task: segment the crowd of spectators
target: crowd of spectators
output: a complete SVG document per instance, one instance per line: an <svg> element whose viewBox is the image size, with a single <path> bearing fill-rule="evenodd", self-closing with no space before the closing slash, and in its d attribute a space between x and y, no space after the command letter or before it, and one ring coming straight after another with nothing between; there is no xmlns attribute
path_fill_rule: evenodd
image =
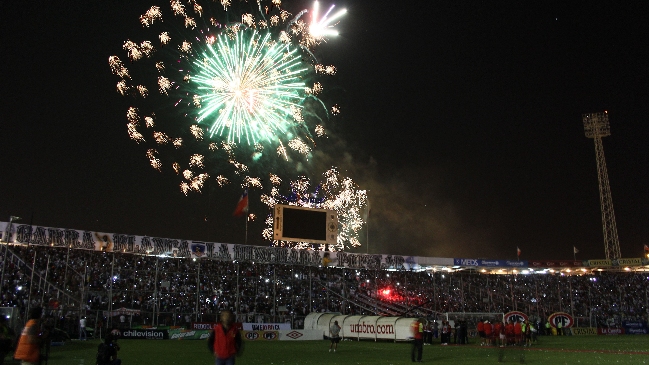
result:
<svg viewBox="0 0 649 365"><path fill-rule="evenodd" d="M282 265L152 256L50 247L17 245L8 247L0 302L0 306L18 307L23 313L31 306L44 305L72 324L81 316L104 313L122 308L141 311L134 321L146 325L183 325L191 321L211 321L220 310L231 309L244 321L259 322L298 321L310 312L334 311L350 314L432 315L436 313L457 312L503 313L516 310L543 318L554 312L566 312L587 322L581 325L615 326L626 320L647 320L649 283L649 273L598 271L593 272L513 274L487 274L475 271L394 271Z"/></svg>

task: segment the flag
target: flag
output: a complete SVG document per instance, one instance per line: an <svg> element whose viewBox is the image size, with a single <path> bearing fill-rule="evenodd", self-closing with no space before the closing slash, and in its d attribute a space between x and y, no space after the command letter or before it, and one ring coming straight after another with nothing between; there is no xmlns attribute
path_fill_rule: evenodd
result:
<svg viewBox="0 0 649 365"><path fill-rule="evenodd" d="M202 243L193 243L190 245L191 257L193 259L200 258L206 255L206 244Z"/></svg>
<svg viewBox="0 0 649 365"><path fill-rule="evenodd" d="M330 264L332 260L331 260L329 252L325 252L323 256L322 262L322 266L326 267Z"/></svg>
<svg viewBox="0 0 649 365"><path fill-rule="evenodd" d="M649 247L646 243L644 246L644 250L645 252L649 252Z"/></svg>
<svg viewBox="0 0 649 365"><path fill-rule="evenodd" d="M520 248L517 247L517 257L520 258L521 252Z"/></svg>
<svg viewBox="0 0 649 365"><path fill-rule="evenodd" d="M96 251L111 252L113 252L114 245L112 240L109 234L97 232L94 232L95 237L96 241L95 243L95 247L94 247Z"/></svg>
<svg viewBox="0 0 649 365"><path fill-rule="evenodd" d="M248 192L247 187L242 194L233 213L233 216L240 217L244 215L244 214L248 212Z"/></svg>
<svg viewBox="0 0 649 365"><path fill-rule="evenodd" d="M574 245L573 247L573 253L575 254L579 252L579 251Z"/></svg>

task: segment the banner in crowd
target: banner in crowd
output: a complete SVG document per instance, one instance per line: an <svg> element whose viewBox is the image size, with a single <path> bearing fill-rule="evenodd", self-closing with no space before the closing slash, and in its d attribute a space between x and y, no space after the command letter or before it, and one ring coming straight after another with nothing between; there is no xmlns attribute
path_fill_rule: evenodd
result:
<svg viewBox="0 0 649 365"><path fill-rule="evenodd" d="M123 307L122 308L116 309L112 311L103 311L103 315L106 316L118 316L123 315L127 316L136 315L140 315L141 311L137 309L131 309Z"/></svg>
<svg viewBox="0 0 649 365"><path fill-rule="evenodd" d="M589 265L586 265L592 267L600 267L623 266L640 266L649 263L648 260L644 260L641 258L618 258L620 259L606 260L608 259L596 260L589 260L585 262Z"/></svg>
<svg viewBox="0 0 649 365"><path fill-rule="evenodd" d="M23 224L0 222L0 230L3 242L25 245L47 246L108 252L116 252L186 258L205 258L232 261L248 261L273 264L291 264L311 266L331 266L358 269L422 270L432 265L452 265L466 267L493 267L512 268L545 267L564 267L587 266L594 267L617 266L633 266L649 264L649 260L637 258L610 260L564 261L491 260L466 258L431 258L427 257L318 251L312 250L301 250L282 247L253 246L186 240L69 229Z"/></svg>
<svg viewBox="0 0 649 365"><path fill-rule="evenodd" d="M575 267L581 267L586 266L583 261L567 260L552 260L542 261L534 260L529 262L530 268L561 268L566 267L570 268Z"/></svg>
<svg viewBox="0 0 649 365"><path fill-rule="evenodd" d="M373 254L358 254L339 252L329 252L310 250L301 250L281 247L253 246L152 237L48 227L13 223L9 228L7 222L0 222L0 230L6 234L8 242L16 244L59 247L107 252L117 252L174 257L203 258L232 261L248 261L264 263L291 264L314 266L330 266L364 269L420 270L418 262L419 258L414 256L408 256Z"/></svg>

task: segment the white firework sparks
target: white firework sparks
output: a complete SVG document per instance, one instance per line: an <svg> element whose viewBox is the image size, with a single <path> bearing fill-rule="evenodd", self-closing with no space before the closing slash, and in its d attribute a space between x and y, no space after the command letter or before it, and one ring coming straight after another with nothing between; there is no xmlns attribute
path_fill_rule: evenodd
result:
<svg viewBox="0 0 649 365"><path fill-rule="evenodd" d="M348 10L343 9L329 17L329 15L336 5L332 5L326 13L320 18L318 18L319 14L319 2L315 1L311 12L312 14L311 22L308 29L309 34L318 41L322 40L326 37L337 36L338 32L332 28L335 26L334 22L345 14Z"/></svg>
<svg viewBox="0 0 649 365"><path fill-rule="evenodd" d="M292 200L288 201L286 197L281 196L275 186L270 195L263 194L260 200L272 210L276 204L287 204L308 207L333 210L337 212L339 225L337 243L329 248L334 251L339 251L353 247L358 247L360 243L358 236L365 224L362 217L367 207L367 192L358 188L351 178L342 178L336 169L331 169L323 174L323 180L315 192L308 191L313 184L309 179L303 177L291 182ZM273 241L273 245L292 247L304 249L313 248L312 244L304 242L296 242ZM269 240L273 240L272 231L272 214L266 220L267 227L262 233L263 237Z"/></svg>
<svg viewBox="0 0 649 365"><path fill-rule="evenodd" d="M140 17L140 21L144 27L148 27L151 26L154 22L158 20L162 21L162 14L159 6L152 6L147 12Z"/></svg>
<svg viewBox="0 0 649 365"><path fill-rule="evenodd" d="M190 128L190 132L196 139L197 140L202 140L204 135L204 131L203 130L200 126L196 125L191 125Z"/></svg>
<svg viewBox="0 0 649 365"><path fill-rule="evenodd" d="M199 154L195 154L190 157L189 165L192 167L204 168L204 156Z"/></svg>

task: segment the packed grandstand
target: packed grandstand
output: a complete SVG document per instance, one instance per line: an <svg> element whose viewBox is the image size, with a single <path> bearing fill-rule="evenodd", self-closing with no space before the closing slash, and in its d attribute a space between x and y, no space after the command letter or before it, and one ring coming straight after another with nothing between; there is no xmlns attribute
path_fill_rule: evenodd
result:
<svg viewBox="0 0 649 365"><path fill-rule="evenodd" d="M647 322L649 307L649 267L646 259L631 259L625 262L636 266L619 266L622 261L542 261L550 265L539 267L540 262L408 257L385 255L370 255L315 251L300 252L286 248L265 248L176 240L172 243L164 239L148 238L103 233L28 226L8 227L0 221L0 228L4 227L1 251L3 270L1 307L13 307L23 316L30 307L43 305L57 322L57 326L74 336L81 316L87 317L91 328L102 322L106 326L169 326L214 321L218 311L232 309L242 323L291 323L292 328L301 328L307 315L316 312L336 312L353 315L383 315L438 318L450 313L496 313L521 312L542 322L554 312L568 313L574 320L574 327L617 328L627 321Z"/></svg>

